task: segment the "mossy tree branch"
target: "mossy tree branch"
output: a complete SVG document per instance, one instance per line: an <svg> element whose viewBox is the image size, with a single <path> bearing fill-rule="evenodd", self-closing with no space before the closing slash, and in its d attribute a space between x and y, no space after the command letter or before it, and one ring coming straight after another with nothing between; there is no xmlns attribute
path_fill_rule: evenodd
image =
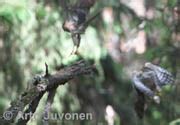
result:
<svg viewBox="0 0 180 125"><path fill-rule="evenodd" d="M21 119L23 118L17 119L17 117L19 112L24 113L21 115L25 115L27 113L34 113L36 110L41 99L46 92L48 92L49 96L48 95L47 103L45 109L44 115L50 112L50 108L52 103L53 103L53 99L55 95L57 87L60 85L63 85L68 81L76 77L83 75L87 75L93 72L94 66L87 66L85 62L83 61L79 61L69 66L67 66L60 70L56 73L51 75L51 74L48 73L48 67L46 64L46 74L42 76L35 76L31 81L29 84L31 84L29 88L24 91L24 93L19 96L19 98L14 101L11 102L11 105L4 113L0 118L0 122L8 124L9 123L14 123L16 119L18 120L17 124L20 125L25 125L30 119L30 117L26 119ZM6 112L10 112L9 117L5 114ZM28 107L25 111L25 107L28 106Z"/></svg>

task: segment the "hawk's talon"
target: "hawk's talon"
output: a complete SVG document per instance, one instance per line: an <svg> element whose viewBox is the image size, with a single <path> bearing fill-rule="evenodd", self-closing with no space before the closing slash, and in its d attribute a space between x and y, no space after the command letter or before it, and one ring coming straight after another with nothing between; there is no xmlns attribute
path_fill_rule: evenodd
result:
<svg viewBox="0 0 180 125"><path fill-rule="evenodd" d="M153 97L153 100L158 104L160 104L160 97L156 95Z"/></svg>

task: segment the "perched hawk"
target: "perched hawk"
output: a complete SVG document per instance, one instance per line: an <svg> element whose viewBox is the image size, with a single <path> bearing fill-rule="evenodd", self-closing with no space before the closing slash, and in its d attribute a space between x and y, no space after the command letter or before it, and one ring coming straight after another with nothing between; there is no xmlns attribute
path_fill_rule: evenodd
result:
<svg viewBox="0 0 180 125"><path fill-rule="evenodd" d="M161 91L161 88L166 85L175 83L174 82L174 79L171 73L164 69L158 66L148 62L149 63L145 63L144 67L139 71L135 71L133 74L132 78L132 82L137 93L137 99L135 103L135 109L137 113L137 115L141 118L143 117L144 111L145 111L147 106L146 107L146 102L145 98L146 96L152 99L157 103L159 104L160 102L160 98L157 94L157 92Z"/></svg>

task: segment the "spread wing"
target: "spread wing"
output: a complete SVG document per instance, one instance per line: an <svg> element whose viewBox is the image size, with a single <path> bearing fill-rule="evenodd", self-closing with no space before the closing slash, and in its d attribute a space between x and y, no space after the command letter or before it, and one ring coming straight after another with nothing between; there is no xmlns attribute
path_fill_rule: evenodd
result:
<svg viewBox="0 0 180 125"><path fill-rule="evenodd" d="M158 85L162 87L162 86L170 84L173 84L174 82L174 78L172 74L165 69L160 67L161 66L157 66L151 63L146 63L145 66L146 67L152 70L153 72L154 70L155 77L154 75L155 79L153 80L157 80L154 82L157 82Z"/></svg>

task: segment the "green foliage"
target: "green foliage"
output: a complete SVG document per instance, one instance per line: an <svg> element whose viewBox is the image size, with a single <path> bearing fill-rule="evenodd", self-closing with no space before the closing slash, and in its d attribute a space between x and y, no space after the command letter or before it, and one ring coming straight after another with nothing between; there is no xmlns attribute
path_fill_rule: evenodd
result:
<svg viewBox="0 0 180 125"><path fill-rule="evenodd" d="M67 84L58 88L54 101L52 111L60 113L65 111L74 112L78 112L91 111L97 115L95 121L86 121L81 124L85 125L92 124L106 124L105 119L105 109L107 105L112 105L115 111L115 124L119 125L124 122L128 125L136 124L141 125L179 125L179 118L180 110L179 101L179 88L176 89L170 86L165 87L162 94L162 102L159 106L151 103L144 118L144 123L136 118L133 107L134 95L133 88L131 84L130 74L133 68L141 67L142 63L148 61L153 62L159 62L159 64L175 74L178 74L177 69L179 68L178 57L175 52L174 41L172 38L173 28L169 22L173 19L171 11L165 12L157 10L154 13L155 15L153 19L146 19L144 29L147 39L145 52L140 55L133 51L121 51L122 44L125 43L137 35L139 25L143 19L137 16L131 8L119 3L115 0L98 1L92 11L92 15L105 7L109 7L113 12L113 22L111 25L104 21L102 14L95 19L82 36L79 52L81 56L73 55L70 56L73 46L72 40L70 34L63 31L62 26L64 18L63 14L64 10L59 5L56 1L45 1L9 0L0 0L0 64L3 64L0 67L0 109L6 108L11 100L16 98L23 90L26 86L27 81L35 74L41 73L45 73L45 61L48 65L51 74L61 66L71 64L72 62L82 58L90 62L93 62L97 69L96 73L94 73L92 77L78 78L72 82L72 84ZM153 9L166 7L171 10L176 6L176 0L167 0L167 2L162 0L154 2ZM42 108L45 103L46 95L40 104L39 113L44 112ZM35 124L40 121L32 121L28 124ZM72 120L67 124L73 124ZM137 61L140 66L135 65ZM70 0L70 3L76 2ZM118 37L117 41L114 36ZM7 30L2 31L3 28ZM134 30L136 34L134 35Z"/></svg>
<svg viewBox="0 0 180 125"><path fill-rule="evenodd" d="M28 10L26 8L25 0L18 1L12 0L14 1L0 1L0 15L2 18L3 16L5 20L11 23L23 22L27 21L28 17Z"/></svg>

